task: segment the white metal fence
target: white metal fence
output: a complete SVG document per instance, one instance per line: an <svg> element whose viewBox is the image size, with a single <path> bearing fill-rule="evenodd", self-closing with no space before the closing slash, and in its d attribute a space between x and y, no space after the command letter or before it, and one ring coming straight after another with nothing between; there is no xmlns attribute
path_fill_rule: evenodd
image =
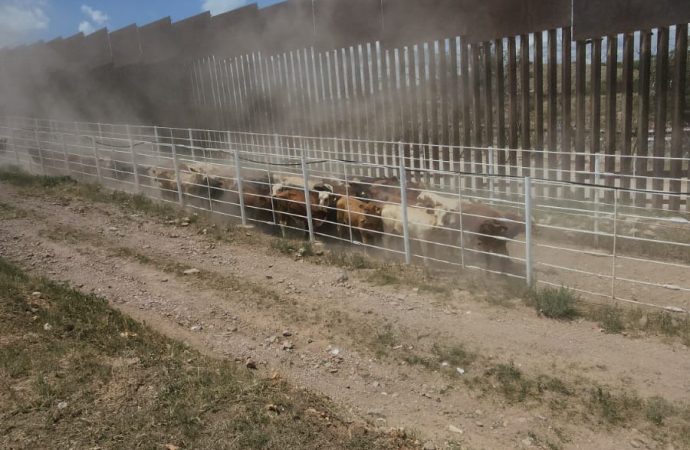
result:
<svg viewBox="0 0 690 450"><path fill-rule="evenodd" d="M618 187L618 177L608 186L601 186L602 178L614 176L598 172L596 160L585 175L586 183L573 183L528 176L506 176L513 168L497 166L491 149L449 149L455 157L449 171L426 157L421 144L140 126L66 122L17 118L0 119L0 164L18 166L33 173L70 176L78 179L100 183L109 188L131 192L268 228L285 221L284 229L332 244L355 244L372 252L409 262L423 262L448 271L463 267L507 275L533 285L566 286L591 299L608 299L684 312L690 310L690 223L687 211L671 212L662 207L673 196L687 206L688 178L679 179L683 192L626 190ZM467 150L486 152L486 165L465 164L463 156ZM275 197L279 186L291 186L292 197ZM336 192L320 204L319 189ZM336 204L338 197L351 197L354 203ZM369 203L380 209L357 209ZM668 178L658 183L667 188ZM687 166L687 158L677 163Z"/></svg>

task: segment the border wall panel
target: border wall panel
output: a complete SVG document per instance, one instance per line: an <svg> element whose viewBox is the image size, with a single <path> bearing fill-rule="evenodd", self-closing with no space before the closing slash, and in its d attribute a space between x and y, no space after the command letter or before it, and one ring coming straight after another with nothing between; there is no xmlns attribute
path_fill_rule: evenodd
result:
<svg viewBox="0 0 690 450"><path fill-rule="evenodd" d="M207 39L207 34L209 31L211 23L211 15L208 11L177 22L172 25L178 47L178 53L183 59L191 58L195 58L199 56L199 51L203 48L203 44Z"/></svg>
<svg viewBox="0 0 690 450"><path fill-rule="evenodd" d="M166 60L174 57L179 54L179 46L177 45L176 38L172 25L170 17L166 17L157 21L150 23L139 28L139 33L142 52L142 63L153 63Z"/></svg>
<svg viewBox="0 0 690 450"><path fill-rule="evenodd" d="M138 29L137 25L133 24L122 29L111 32L110 37L110 42L113 60L113 64L117 67L138 63L141 59L141 47L139 37Z"/></svg>
<svg viewBox="0 0 690 450"><path fill-rule="evenodd" d="M690 22L690 0L574 0L573 5L573 17L574 39L580 40L615 34L635 31Z"/></svg>
<svg viewBox="0 0 690 450"><path fill-rule="evenodd" d="M202 56L214 55L220 57L236 56L258 50L260 46L262 25L260 21L258 8L255 3L241 8L211 17L211 27L205 44Z"/></svg>
<svg viewBox="0 0 690 450"><path fill-rule="evenodd" d="M350 0L346 2L339 0L320 0L314 3L314 16L316 35L316 43L319 49L331 49L380 40L382 35L383 16L381 0Z"/></svg>
<svg viewBox="0 0 690 450"><path fill-rule="evenodd" d="M275 54L307 47L314 45L314 30L313 13L310 0L292 0L272 5L258 11L263 27L261 35L261 48L265 53Z"/></svg>
<svg viewBox="0 0 690 450"><path fill-rule="evenodd" d="M85 62L85 66L90 69L112 63L113 59L111 50L108 29L103 28L85 37L81 44L81 49Z"/></svg>

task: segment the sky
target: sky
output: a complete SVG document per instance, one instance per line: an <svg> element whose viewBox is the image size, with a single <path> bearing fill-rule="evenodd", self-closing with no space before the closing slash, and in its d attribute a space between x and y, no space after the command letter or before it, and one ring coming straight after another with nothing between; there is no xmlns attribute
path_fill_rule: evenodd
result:
<svg viewBox="0 0 690 450"><path fill-rule="evenodd" d="M214 15L256 2L261 7L276 3L282 0L58 0L0 0L0 48L32 43L41 40L48 41L58 37L69 37L81 31L87 34L104 27L113 31L133 23L144 25L170 15L174 22L208 10Z"/></svg>

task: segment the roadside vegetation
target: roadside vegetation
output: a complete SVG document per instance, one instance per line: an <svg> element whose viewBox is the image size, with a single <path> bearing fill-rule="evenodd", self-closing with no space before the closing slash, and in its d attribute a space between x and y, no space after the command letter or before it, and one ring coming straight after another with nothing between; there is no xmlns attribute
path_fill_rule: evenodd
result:
<svg viewBox="0 0 690 450"><path fill-rule="evenodd" d="M32 277L0 258L0 447L9 448L394 448L415 448L414 441L402 435L376 433L363 424L344 420L338 410L326 400L306 391L295 389L279 379L264 380L243 365L202 355L179 342L164 337L107 306L106 300L79 292L45 279Z"/></svg>

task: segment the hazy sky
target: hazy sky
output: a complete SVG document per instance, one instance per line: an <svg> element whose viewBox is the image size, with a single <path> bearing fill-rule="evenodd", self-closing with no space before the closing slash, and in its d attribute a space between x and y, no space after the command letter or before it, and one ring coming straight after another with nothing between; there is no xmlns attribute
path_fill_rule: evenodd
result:
<svg viewBox="0 0 690 450"><path fill-rule="evenodd" d="M207 10L216 14L255 2L261 7L276 3L282 0L188 0L0 0L0 47L31 43L41 39L48 41L60 36L67 37L81 31L87 34L104 27L113 31L133 23L144 25L169 15L174 22Z"/></svg>

